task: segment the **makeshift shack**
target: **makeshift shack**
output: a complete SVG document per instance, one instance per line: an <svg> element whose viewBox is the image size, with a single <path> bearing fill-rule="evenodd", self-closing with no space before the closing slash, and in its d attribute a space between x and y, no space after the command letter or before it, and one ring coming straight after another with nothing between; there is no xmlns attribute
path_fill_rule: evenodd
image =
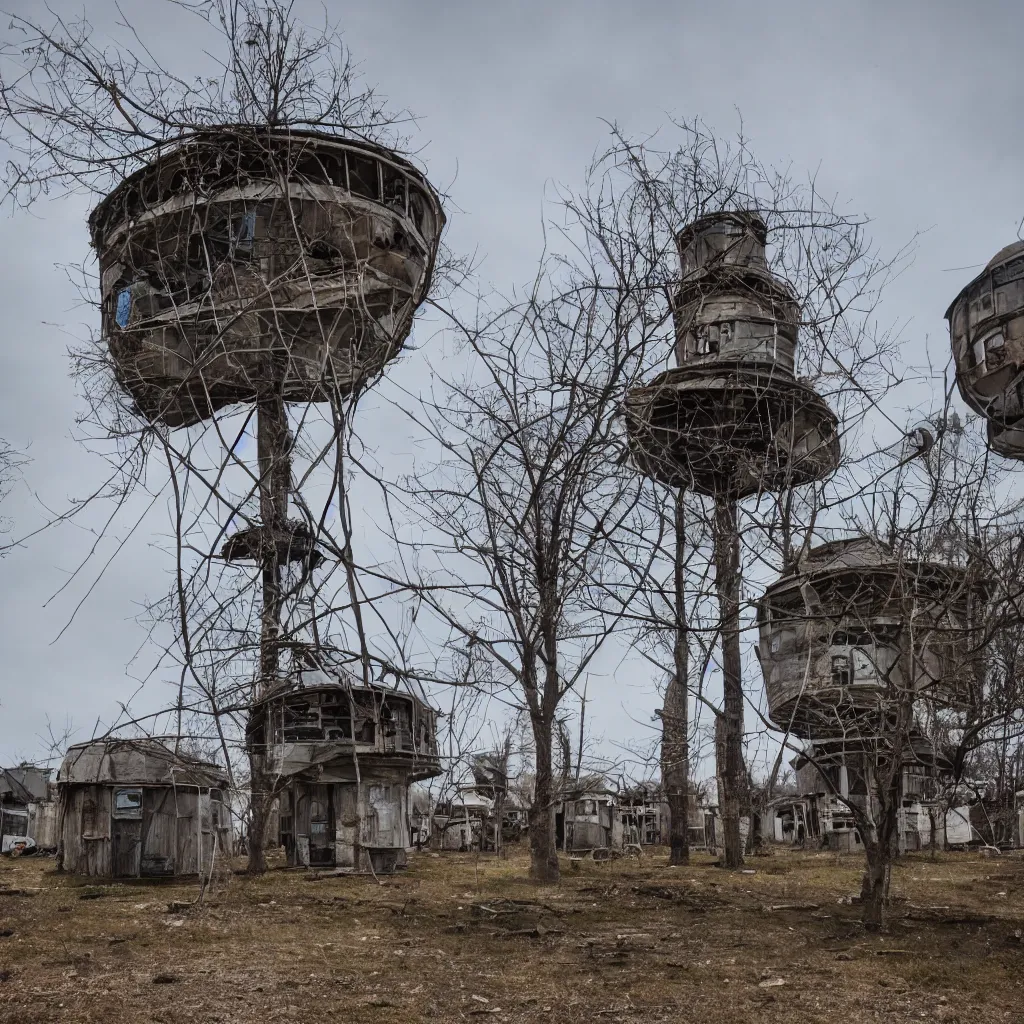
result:
<svg viewBox="0 0 1024 1024"><path fill-rule="evenodd" d="M0 851L9 852L15 849L28 850L53 850L58 845L56 792L50 777L53 770L24 763L16 767L0 770Z"/></svg>
<svg viewBox="0 0 1024 1024"><path fill-rule="evenodd" d="M621 849L623 845L623 832L616 793L607 787L603 779L596 777L569 780L562 785L560 794L561 800L555 807L556 846L566 852L577 853Z"/></svg>
<svg viewBox="0 0 1024 1024"><path fill-rule="evenodd" d="M465 852L476 851L485 852L495 850L495 801L472 787L462 789L453 799L439 802L433 816L434 845L442 850Z"/></svg>
<svg viewBox="0 0 1024 1024"><path fill-rule="evenodd" d="M622 825L622 842L629 845L649 846L669 845L670 811L660 783L649 780L623 789L618 796L619 819ZM699 785L691 782L689 790L687 824L690 850L715 850L715 815L706 800Z"/></svg>
<svg viewBox="0 0 1024 1024"><path fill-rule="evenodd" d="M619 815L623 831L623 841L629 845L652 846L667 844L670 823L669 808L660 784L654 781L646 781L626 788L619 794Z"/></svg>
<svg viewBox="0 0 1024 1024"><path fill-rule="evenodd" d="M61 836L58 863L72 874L105 877L185 876L211 873L216 859L229 855L231 827L227 801L227 776L222 768L176 752L154 738L98 740L69 747L58 775Z"/></svg>
<svg viewBox="0 0 1024 1024"><path fill-rule="evenodd" d="M249 751L263 761L263 771L273 778L280 794L280 842L286 849L288 865L389 872L405 864L410 833L409 784L441 774L436 739L436 711L413 693L376 684L365 685L346 672L312 668L300 670L274 688L253 708L248 727Z"/></svg>
<svg viewBox="0 0 1024 1024"><path fill-rule="evenodd" d="M837 852L861 852L864 846L849 803L864 803L868 798L862 773L856 769L853 756L847 751L845 761L833 757L832 743L807 743L806 751L792 760L799 795L780 797L770 805L773 821L773 837L777 842L826 847ZM961 846L970 842L969 808L951 807L944 811L932 777L908 764L901 779L898 819L898 842L901 853L930 847Z"/></svg>

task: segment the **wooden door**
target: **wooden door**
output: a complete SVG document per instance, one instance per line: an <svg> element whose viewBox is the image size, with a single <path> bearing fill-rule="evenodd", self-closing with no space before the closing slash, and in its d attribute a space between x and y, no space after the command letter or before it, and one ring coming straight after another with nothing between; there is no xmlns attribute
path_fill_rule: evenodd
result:
<svg viewBox="0 0 1024 1024"><path fill-rule="evenodd" d="M175 874L176 839L177 831L175 796L173 790L169 789L145 789L143 796L143 813L141 825L141 837L140 874L144 876L166 876Z"/></svg>
<svg viewBox="0 0 1024 1024"><path fill-rule="evenodd" d="M359 817L357 785L353 782L337 784L335 791L336 839L335 856L335 865L342 867L356 867L356 851L359 840Z"/></svg>
<svg viewBox="0 0 1024 1024"><path fill-rule="evenodd" d="M112 876L117 877L137 877L140 873L141 841L141 820L127 820L115 819L112 823Z"/></svg>
<svg viewBox="0 0 1024 1024"><path fill-rule="evenodd" d="M334 786L324 785L315 785L310 787L309 804L309 866L334 866L335 832L332 795Z"/></svg>

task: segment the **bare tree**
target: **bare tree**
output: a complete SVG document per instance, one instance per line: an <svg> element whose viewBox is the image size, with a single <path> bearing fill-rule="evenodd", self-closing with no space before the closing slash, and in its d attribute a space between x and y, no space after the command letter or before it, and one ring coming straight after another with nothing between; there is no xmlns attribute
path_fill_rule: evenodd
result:
<svg viewBox="0 0 1024 1024"><path fill-rule="evenodd" d="M405 484L407 509L431 531L407 546L419 569L411 583L422 603L449 632L452 651L481 665L475 677L522 708L532 727L535 776L529 826L532 877L542 882L558 880L553 810L556 793L554 744L563 699L579 686L622 612L600 607L599 594L621 583L610 578L609 546L634 513L639 485L622 467L624 438L615 416L622 388L641 360L645 338L629 312L603 291L596 276L582 272L565 276L541 274L529 299L512 305L481 326L463 329L464 344L472 359L468 378L423 397L419 421L441 456Z"/></svg>
<svg viewBox="0 0 1024 1024"><path fill-rule="evenodd" d="M802 754L854 821L867 858L862 895L865 926L884 927L893 860L908 841L916 843L920 822L910 821L908 805L928 806L934 814L940 787L962 773L964 755L1005 712L989 699L989 653L995 620L985 607L992 594L992 554L1006 525L1019 518L1019 502L1007 501L987 471L977 445L967 437L947 408L928 425L913 430L900 450L872 458L874 482L846 504L845 513L859 538L809 548L767 592L761 610L761 652L774 718L787 717L796 733L815 740Z"/></svg>
<svg viewBox="0 0 1024 1024"><path fill-rule="evenodd" d="M8 199L23 206L60 189L106 195L89 220L100 274L84 273L86 297L101 309L103 332L74 352L76 370L91 408L81 432L94 447L99 436L113 468L107 481L67 515L107 498L127 517L165 494L170 498L175 585L170 599L150 609L151 622L174 625L161 653L181 668L173 708L175 734L209 731L228 760L242 748L249 709L283 676L324 656L357 667L354 676L369 684L395 660L372 653L363 608L368 600L353 551L350 497L352 416L359 397L398 352L430 287L444 217L433 189L415 166L397 154L409 115L391 112L359 78L337 27L304 27L289 0L167 0L209 43L201 73L163 66L130 23L112 47L86 21L13 15L0 57L0 121L11 156L3 173ZM249 743L249 869L262 871L266 820L277 783Z"/></svg>
<svg viewBox="0 0 1024 1024"><path fill-rule="evenodd" d="M662 778L678 802L671 857L678 863L686 858L683 804L690 695L720 718L726 865L737 866L742 858L739 824L748 774L743 760L745 692L741 641L750 607L744 592L744 568L756 579L772 562L786 564L812 535L816 522L863 484L854 471L862 458L852 441L893 381L894 338L877 327L874 314L883 287L899 270L908 252L883 259L866 236L864 217L843 213L816 189L757 161L741 134L730 146L696 122L676 125L679 141L675 148L630 138L613 126L611 142L591 168L587 189L563 196L565 207L609 266L607 285L625 306L638 307L647 337L645 372L674 351L680 364L629 395L625 407L633 459L653 480L642 503L648 515L636 535L620 533L611 552L625 568L654 566L640 589L646 598L617 605L670 679L662 712ZM713 668L723 681L720 698L704 686ZM710 242L716 224L731 225Z"/></svg>

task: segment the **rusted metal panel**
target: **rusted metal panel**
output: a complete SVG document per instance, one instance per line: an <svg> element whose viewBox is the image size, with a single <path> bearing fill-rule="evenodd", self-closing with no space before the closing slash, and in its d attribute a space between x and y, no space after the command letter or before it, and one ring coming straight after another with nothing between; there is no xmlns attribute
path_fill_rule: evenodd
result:
<svg viewBox="0 0 1024 1024"><path fill-rule="evenodd" d="M35 841L38 848L43 849L53 849L59 844L59 805L55 799L44 802L28 804L29 818L29 834Z"/></svg>
<svg viewBox="0 0 1024 1024"><path fill-rule="evenodd" d="M387 783L370 783L366 788L366 812L363 818L363 832L361 840L365 846L376 847L404 847L403 804L401 798L400 788Z"/></svg>
<svg viewBox="0 0 1024 1024"><path fill-rule="evenodd" d="M356 867L359 840L358 786L354 783L340 783L335 785L335 821L336 825L335 846L335 855L337 867Z"/></svg>

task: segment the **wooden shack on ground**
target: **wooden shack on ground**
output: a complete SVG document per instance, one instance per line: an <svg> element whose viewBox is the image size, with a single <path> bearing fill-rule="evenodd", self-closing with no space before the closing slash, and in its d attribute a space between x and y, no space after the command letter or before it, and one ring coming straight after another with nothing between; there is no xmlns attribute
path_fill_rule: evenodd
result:
<svg viewBox="0 0 1024 1024"><path fill-rule="evenodd" d="M591 853L598 851L621 850L623 843L623 831L618 809L617 795L599 776L593 776L565 782L561 787L560 800L555 807L556 846L567 853Z"/></svg>
<svg viewBox="0 0 1024 1024"><path fill-rule="evenodd" d="M222 768L175 752L157 739L101 739L69 747L58 775L60 826L59 866L73 874L113 878L136 877L185 876L211 873L216 860L230 854L231 825L227 799L227 776Z"/></svg>
<svg viewBox="0 0 1024 1024"><path fill-rule="evenodd" d="M495 850L496 807L494 801L474 787L465 787L450 799L439 801L433 815L433 844L440 850L464 852L486 852Z"/></svg>
<svg viewBox="0 0 1024 1024"><path fill-rule="evenodd" d="M54 784L49 780L53 770L25 763L12 768L0 770L0 851L9 852L16 849L33 850L53 850L58 846L56 793Z"/></svg>
<svg viewBox="0 0 1024 1024"><path fill-rule="evenodd" d="M385 872L404 866L410 834L409 784L441 774L436 739L436 712L413 693L376 684L366 686L343 670L302 669L269 692L254 708L248 726L249 753L263 759L263 770L273 778L279 793L280 823L279 840L286 849L288 865Z"/></svg>

